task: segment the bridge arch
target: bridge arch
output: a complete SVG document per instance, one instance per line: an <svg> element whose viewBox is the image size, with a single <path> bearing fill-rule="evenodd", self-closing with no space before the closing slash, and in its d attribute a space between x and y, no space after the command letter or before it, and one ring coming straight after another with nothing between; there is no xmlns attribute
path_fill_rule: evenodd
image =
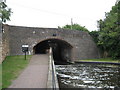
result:
<svg viewBox="0 0 120 90"><path fill-rule="evenodd" d="M43 40L35 45L33 48L34 54L47 54L51 46L53 50L53 57L55 61L55 63L59 63L57 64L61 63L59 64L72 61L72 55L71 57L72 53L72 50L73 46L69 43L66 41L61 39L51 38L49 39L47 39Z"/></svg>

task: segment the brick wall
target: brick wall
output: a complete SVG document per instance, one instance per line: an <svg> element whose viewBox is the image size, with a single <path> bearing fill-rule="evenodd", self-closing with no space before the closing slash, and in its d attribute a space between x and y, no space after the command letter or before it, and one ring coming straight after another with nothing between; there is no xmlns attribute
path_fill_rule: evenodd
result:
<svg viewBox="0 0 120 90"><path fill-rule="evenodd" d="M4 25L3 27L2 38L2 62L5 58L5 57L9 55L9 26L8 25Z"/></svg>
<svg viewBox="0 0 120 90"><path fill-rule="evenodd" d="M4 34L4 38L3 42L4 46L3 56L10 55L23 55L24 53L22 52L21 47L24 44L28 44L29 46L29 54L33 54L33 50L34 46L41 42L42 41L49 39L56 39L67 42L68 43L72 46L73 46L71 55L72 59L72 60L89 59L95 58L99 58L99 52L96 46L91 37L88 33L82 31L72 30L68 30L52 28L40 28L30 27L14 26L7 26L6 24L5 29L6 29ZM53 34L56 34L56 36L53 36Z"/></svg>

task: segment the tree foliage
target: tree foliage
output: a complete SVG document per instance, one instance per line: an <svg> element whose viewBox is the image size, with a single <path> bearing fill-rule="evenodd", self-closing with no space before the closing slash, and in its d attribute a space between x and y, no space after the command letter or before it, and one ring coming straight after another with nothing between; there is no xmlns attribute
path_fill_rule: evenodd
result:
<svg viewBox="0 0 120 90"><path fill-rule="evenodd" d="M93 37L98 46L103 53L103 57L111 57L115 59L120 58L120 3L119 1L116 5L115 3L115 6L113 6L111 11L107 13L105 13L105 19L102 20L101 18L98 22L99 27L99 31L93 31L89 33L93 36Z"/></svg>
<svg viewBox="0 0 120 90"><path fill-rule="evenodd" d="M89 32L88 29L85 28L85 27L78 24L74 24L72 25L66 25L62 27L62 28L71 30L71 26L72 28L72 30L77 30L88 32Z"/></svg>
<svg viewBox="0 0 120 90"><path fill-rule="evenodd" d="M1 21L5 23L7 20L10 20L11 13L12 13L10 8L8 8L5 2L1 2L0 5L0 19L3 20Z"/></svg>

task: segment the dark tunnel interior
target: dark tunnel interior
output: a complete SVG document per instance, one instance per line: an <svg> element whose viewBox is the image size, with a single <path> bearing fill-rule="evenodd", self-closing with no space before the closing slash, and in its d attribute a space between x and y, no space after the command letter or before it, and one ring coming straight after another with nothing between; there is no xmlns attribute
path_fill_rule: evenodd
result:
<svg viewBox="0 0 120 90"><path fill-rule="evenodd" d="M68 43L66 41L55 39L49 39L44 41L43 41L37 44L34 48L34 54L47 54L49 49L51 48L49 47L52 47L53 57L55 64L63 64L67 62L70 62L71 60L71 56L72 46Z"/></svg>

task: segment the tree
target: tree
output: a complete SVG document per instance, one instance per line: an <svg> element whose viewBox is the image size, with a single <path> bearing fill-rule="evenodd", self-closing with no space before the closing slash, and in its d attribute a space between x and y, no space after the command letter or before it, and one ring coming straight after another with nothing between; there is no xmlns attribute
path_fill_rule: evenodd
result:
<svg viewBox="0 0 120 90"><path fill-rule="evenodd" d="M115 3L115 6L113 6L111 11L107 13L105 13L105 19L102 20L101 18L98 22L99 27L99 31L95 32L90 32L90 33L93 37L98 46L103 53L103 57L112 57L114 59L120 59L120 3L119 1L116 5Z"/></svg>
<svg viewBox="0 0 120 90"><path fill-rule="evenodd" d="M92 31L88 33L93 37L93 38L96 44L97 42L98 44L99 38L98 40L99 35L99 31Z"/></svg>
<svg viewBox="0 0 120 90"><path fill-rule="evenodd" d="M10 20L11 13L12 13L10 8L8 8L5 2L1 2L0 5L0 18L4 24L7 20Z"/></svg>
<svg viewBox="0 0 120 90"><path fill-rule="evenodd" d="M62 28L71 30L71 26L72 28L72 30L76 30L82 31L89 32L88 29L85 28L85 27L78 24L74 24L72 25L66 25L62 27ZM59 28L60 28L60 27L59 26Z"/></svg>

